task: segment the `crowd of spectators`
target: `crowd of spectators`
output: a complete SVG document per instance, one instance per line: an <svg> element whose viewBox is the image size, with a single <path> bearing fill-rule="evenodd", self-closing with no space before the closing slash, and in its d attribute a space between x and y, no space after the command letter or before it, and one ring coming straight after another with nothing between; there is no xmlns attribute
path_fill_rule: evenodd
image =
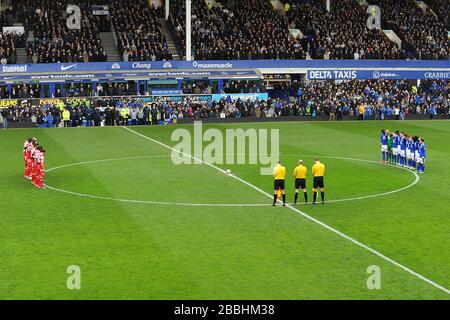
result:
<svg viewBox="0 0 450 320"><path fill-rule="evenodd" d="M70 0L42 0L38 1L26 0L20 0L23 6L22 10L28 10L29 19L27 21L27 27L34 31L34 40L27 42L26 49L29 57L35 63L79 62L92 62L107 61L107 56L99 36L100 17L93 15L91 7L93 1L76 1L81 10L81 29L68 29L67 24L68 14L65 13L68 4L75 4Z"/></svg>
<svg viewBox="0 0 450 320"><path fill-rule="evenodd" d="M16 63L17 57L16 48L19 46L23 46L25 41L25 35L14 32L2 32L3 30L1 28L4 26L12 26L16 20L16 16L14 11L10 8L4 8L0 13L0 64L4 65L7 64L12 64Z"/></svg>
<svg viewBox="0 0 450 320"><path fill-rule="evenodd" d="M387 28L392 29L411 46L417 59L440 60L446 60L450 59L450 43L447 32L448 23L449 1L438 1L437 3L443 10L439 12L447 13L447 24L442 20L437 17L429 10L425 11L418 6L414 0L406 0L402 1L392 0L369 0L371 4L379 5L381 9L382 25Z"/></svg>
<svg viewBox="0 0 450 320"><path fill-rule="evenodd" d="M192 82L191 81L183 83L182 90L182 94L201 94L234 93L261 93L266 92L266 88L262 82L258 80L223 80L223 88L219 89L217 85L210 86L212 84L208 81L202 81L200 80Z"/></svg>
<svg viewBox="0 0 450 320"><path fill-rule="evenodd" d="M152 95L153 91L162 92L157 88L149 88L145 91L142 87L138 88L136 82L132 81L126 82L98 82L95 88L89 83L65 83L63 90L58 83L52 94L47 86L43 91L41 84L25 84L0 85L0 99L21 99L44 98L75 97L85 97L124 96L145 96ZM267 89L261 81L257 80L224 80L224 87L219 91L217 84L211 85L210 81L199 80L195 81L186 81L182 83L181 94L207 95L221 93L264 93ZM161 91L178 91L177 89L172 89L166 88Z"/></svg>
<svg viewBox="0 0 450 320"><path fill-rule="evenodd" d="M173 111L169 108L165 108L162 103L144 103L132 98L109 98L103 99L102 98L95 100L87 99L67 100L65 103L59 102L44 103L38 106L34 106L31 102L24 101L20 106L13 106L6 108L0 109L0 122L5 128L12 123L30 123L42 127L58 127L63 125L71 127L88 126L99 126L104 125L108 126L121 125L157 125L158 123L171 121L174 118L168 113ZM68 119L64 114L68 111Z"/></svg>
<svg viewBox="0 0 450 320"><path fill-rule="evenodd" d="M107 83L101 83L97 84L97 89L96 87L97 92L96 95L99 96L116 96L131 95L135 95L137 94L136 89L136 84L133 82L122 83L114 82L109 82Z"/></svg>
<svg viewBox="0 0 450 320"><path fill-rule="evenodd" d="M290 24L290 28L295 29L299 29L307 38L310 45L310 54L313 59L406 59L405 52L394 42L388 39L381 30L367 28L367 22L368 16L366 13L366 9L355 0L347 0L331 1L331 9L329 13L326 9L325 1L299 0L284 0L284 3L288 5L286 13Z"/></svg>
<svg viewBox="0 0 450 320"><path fill-rule="evenodd" d="M136 87L136 83L131 81L129 82L98 82L95 91L91 83L76 83L64 84L64 91L58 84L52 94L51 94L48 87L43 91L40 84L14 84L9 87L6 85L0 85L0 99L22 99L45 98L76 97L108 96L128 96L137 95Z"/></svg>
<svg viewBox="0 0 450 320"><path fill-rule="evenodd" d="M409 81L371 80L363 81L359 80L339 82L310 82L305 85L300 85L298 91L293 91L293 95L303 108L309 108L318 114L332 110L341 110L351 116L357 115L359 111L359 107L363 104L365 110L365 114L380 117L398 113L406 116L412 114L425 114L434 108L439 113L448 113L450 106L450 81L423 81L419 87Z"/></svg>
<svg viewBox="0 0 450 320"><path fill-rule="evenodd" d="M33 106L30 104L25 104L23 105L0 109L0 123L2 123L4 127L11 123L31 123L37 125L46 123L48 116L54 117L56 122L60 114L59 110L54 106L47 106L46 108ZM57 123L52 120L52 124Z"/></svg>
<svg viewBox="0 0 450 320"><path fill-rule="evenodd" d="M259 83L258 81L244 80L227 80L225 81L224 82L224 86L222 90L223 93L265 93L267 89L263 83Z"/></svg>
<svg viewBox="0 0 450 320"><path fill-rule="evenodd" d="M7 64L12 64L16 63L17 57L16 49L18 45L23 42L23 35L15 33L7 32L0 32L0 64L4 65Z"/></svg>
<svg viewBox="0 0 450 320"><path fill-rule="evenodd" d="M15 23L16 19L16 17L13 9L11 8L5 8L0 11L0 26L11 26Z"/></svg>
<svg viewBox="0 0 450 320"><path fill-rule="evenodd" d="M407 81L369 80L365 81L325 82L295 82L290 85L281 85L276 89L284 92L283 98L271 98L266 101L254 100L232 102L230 98L224 98L217 102L199 102L193 110L193 117L205 118L248 117L310 116L314 118L321 116L327 116L333 113L341 120L343 116L356 117L360 116L362 105L365 119L383 119L388 116L408 117L413 114L450 114L450 81L424 81L418 87ZM274 92L269 95L273 97Z"/></svg>
<svg viewBox="0 0 450 320"><path fill-rule="evenodd" d="M0 85L0 99L19 99L38 98L42 98L40 86L39 84L13 84L8 90L8 86L4 85Z"/></svg>
<svg viewBox="0 0 450 320"><path fill-rule="evenodd" d="M162 31L162 26L159 20L160 10L150 6L148 0L121 0L112 2L109 7L117 37L119 51L121 52L124 61L151 61L172 60L172 56L168 47L166 39Z"/></svg>
<svg viewBox="0 0 450 320"><path fill-rule="evenodd" d="M394 29L404 41L403 47L388 38L382 30L367 28L368 16L365 6L354 0L331 1L331 12L326 11L325 1L301 0L282 0L284 12L275 10L268 0L219 0L211 8L203 1L194 1L192 5L192 38L193 54L196 60L257 59L304 59L310 57L314 59L449 59L449 46L447 38L447 30L450 5L447 0L431 0L431 4L438 16L429 11L425 12L412 0L399 1L391 0L373 0L367 2L381 6L383 27ZM175 41L178 45L180 52L184 52L185 44L185 9L183 0L172 0L171 5L171 14L169 18L169 24ZM302 34L298 37L293 36L288 29L299 29Z"/></svg>
<svg viewBox="0 0 450 320"><path fill-rule="evenodd" d="M429 4L431 9L445 25L447 27L447 31L450 31L450 0L427 0L426 3Z"/></svg>
<svg viewBox="0 0 450 320"><path fill-rule="evenodd" d="M39 106L33 106L30 101L25 100L19 105L1 109L1 117L9 122L30 122L40 125L59 126L63 118L64 108L70 111L71 126L92 125L151 124L168 123L187 118L225 118L307 116L314 118L327 116L333 113L339 121L345 116L352 118L361 117L365 119L384 119L391 115L401 119L416 114L420 115L450 114L450 81L440 80L425 80L418 87L411 81L374 80L354 80L341 82L323 82L319 81L303 82L295 82L290 85L285 84L278 86L276 90L283 92L282 98L273 98L272 92L268 100L232 100L231 95L216 101L210 99L206 101L192 97L184 97L175 101L168 99L154 99L135 97L102 97L73 99L45 102Z"/></svg>
<svg viewBox="0 0 450 320"><path fill-rule="evenodd" d="M231 1L219 0L216 5L210 8L204 1L192 1L192 38L193 54L196 60L221 60L236 59L240 60L259 59L306 59L306 44L300 39L296 39L290 35L286 18L281 12L275 10L268 0L251 0ZM170 2L171 8L171 14L169 18L169 25L172 31L174 41L179 44L180 53L185 47L185 0L173 0Z"/></svg>
<svg viewBox="0 0 450 320"><path fill-rule="evenodd" d="M299 59L402 59L410 58L446 60L450 58L450 47L447 32L450 28L450 0L427 0L428 9L424 10L412 0L368 0L366 3L380 5L383 28L394 30L402 40L402 49L380 30L368 29L366 8L355 0L331 1L331 12L326 11L325 1L305 0L281 0L284 10L276 10L269 0L216 0L210 8L206 1L192 1L192 37L193 55L196 60ZM164 7L155 8L153 3L146 0L112 0L108 1L90 0L17 0L12 2L13 7L2 11L0 15L0 25L5 26L20 22L25 26L25 35L0 33L0 64L13 64L17 61L16 47L24 44L30 59L35 63L64 62L85 62L106 61L107 57L98 32L110 31L111 22L115 29L119 51L124 61L169 60L173 58L167 44L160 20L163 14ZM185 0L171 0L168 24L179 53L185 53ZM80 30L71 30L66 26L67 16L65 9L68 4L80 5L82 17ZM92 4L108 4L112 20L92 13ZM25 42L28 32L33 30L34 40ZM302 34L294 36L289 29L299 29Z"/></svg>
<svg viewBox="0 0 450 320"><path fill-rule="evenodd" d="M182 88L182 93L185 94L211 94L213 93L213 89L211 85L210 85L208 81L195 81L194 83L190 82L187 82L183 83Z"/></svg>

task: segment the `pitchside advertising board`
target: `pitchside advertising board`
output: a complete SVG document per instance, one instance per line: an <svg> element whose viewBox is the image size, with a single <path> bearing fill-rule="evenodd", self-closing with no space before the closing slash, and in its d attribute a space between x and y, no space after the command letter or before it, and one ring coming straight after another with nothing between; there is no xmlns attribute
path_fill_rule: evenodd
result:
<svg viewBox="0 0 450 320"><path fill-rule="evenodd" d="M387 79L450 79L450 61L407 60L403 61L393 60L264 60L240 61L233 60L229 61L166 61L122 62L66 63L3 65L0 69L0 82L35 81L49 82L82 80L117 79L141 78L146 79L234 79L260 79L262 73L289 73L306 74L308 79L313 80Z"/></svg>
<svg viewBox="0 0 450 320"><path fill-rule="evenodd" d="M162 102L166 101L177 102L187 101L188 100L192 102L201 102L218 101L222 99L234 101L241 99L242 101L253 100L268 100L268 93L253 93L231 94L225 94L199 95L163 95L144 97L138 97L137 99L142 102Z"/></svg>
<svg viewBox="0 0 450 320"><path fill-rule="evenodd" d="M22 101L23 100L13 99L4 99L0 100L0 109L8 108L12 107L15 107L21 105ZM27 101L28 100L24 100L26 104Z"/></svg>
<svg viewBox="0 0 450 320"><path fill-rule="evenodd" d="M0 100L0 109L4 109L12 107L23 106L30 104L35 107L39 106L52 105L57 105L61 102L66 102L72 104L81 104L87 101L92 101L92 98L42 98L40 99L4 99Z"/></svg>
<svg viewBox="0 0 450 320"><path fill-rule="evenodd" d="M214 101L218 101L222 99L234 101L240 99L243 101L251 100L253 101L258 99L259 100L264 100L264 101L268 100L268 93L262 93L242 94L229 94L223 93L225 94L214 94L213 93L212 98Z"/></svg>
<svg viewBox="0 0 450 320"><path fill-rule="evenodd" d="M307 75L307 80L342 80L365 79L376 79L397 80L406 79L410 80L435 79L450 79L450 71L445 70L425 71L417 71L379 70L308 70Z"/></svg>
<svg viewBox="0 0 450 320"><path fill-rule="evenodd" d="M180 94L164 95L142 96L128 96L120 97L125 102L133 100L138 101L144 104L158 102L172 102L176 103L189 101L195 103L214 101L218 101L221 99L236 101L238 98L244 101L251 100L268 100L268 93L249 93L247 94L224 94L202 95L186 95ZM112 97L77 97L75 98L50 98L28 99L4 99L0 100L0 109L26 105L29 103L34 106L58 105L58 103L63 102L73 105L85 104L87 102L91 103L97 100L110 100Z"/></svg>

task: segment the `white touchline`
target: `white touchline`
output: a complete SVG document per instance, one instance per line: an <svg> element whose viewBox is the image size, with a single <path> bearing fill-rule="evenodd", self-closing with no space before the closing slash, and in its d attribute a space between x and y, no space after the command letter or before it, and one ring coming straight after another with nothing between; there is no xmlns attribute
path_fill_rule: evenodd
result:
<svg viewBox="0 0 450 320"><path fill-rule="evenodd" d="M356 240L336 229L311 216L286 203L286 207L294 211L309 220L316 223L326 229L340 236L361 247L403 270L420 279L430 284L436 288L450 295L450 290L439 284L422 275L403 265L388 257L376 250ZM206 162L191 155L186 154L167 145L157 140L153 139L127 127L122 127L132 133L166 148L173 150L213 168L221 172L226 173L225 170ZM234 175L229 175L232 177L257 191L271 199L273 199L273 195L268 193L254 185Z"/></svg>

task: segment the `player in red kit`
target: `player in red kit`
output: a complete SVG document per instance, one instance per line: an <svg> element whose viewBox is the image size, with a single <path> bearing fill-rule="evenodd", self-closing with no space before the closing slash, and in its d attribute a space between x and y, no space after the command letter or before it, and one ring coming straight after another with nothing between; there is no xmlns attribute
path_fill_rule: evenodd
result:
<svg viewBox="0 0 450 320"><path fill-rule="evenodd" d="M28 147L30 143L31 145L32 138L27 138L29 139L25 140L23 147L23 155L25 168L24 172L24 176L27 180L29 178L28 165L28 156L29 158Z"/></svg>
<svg viewBox="0 0 450 320"><path fill-rule="evenodd" d="M39 145L37 142L33 142L32 145L30 153L30 179L34 185L36 180L35 176L36 172L36 156L39 151L38 149Z"/></svg>
<svg viewBox="0 0 450 320"><path fill-rule="evenodd" d="M32 165L33 160L31 156L31 153L34 147L35 142L36 144L36 139L34 138L29 138L25 141L24 145L24 149L23 153L25 165L25 170L24 175L26 179L31 179L31 175Z"/></svg>
<svg viewBox="0 0 450 320"><path fill-rule="evenodd" d="M45 152L44 147L40 146L37 148L37 152L35 152L34 157L35 162L34 167L33 184L40 189L44 189L44 181L45 169L44 165L45 161Z"/></svg>

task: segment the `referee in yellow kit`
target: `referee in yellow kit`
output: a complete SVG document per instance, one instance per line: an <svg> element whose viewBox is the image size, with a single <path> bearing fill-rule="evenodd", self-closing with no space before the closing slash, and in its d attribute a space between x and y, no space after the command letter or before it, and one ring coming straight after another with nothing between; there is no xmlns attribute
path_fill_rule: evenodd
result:
<svg viewBox="0 0 450 320"><path fill-rule="evenodd" d="M298 198L299 190L302 189L304 194L305 204L308 204L308 199L306 185L307 168L303 165L303 161L299 159L298 164L298 166L294 169L295 185L295 195L294 206L297 202Z"/></svg>
<svg viewBox="0 0 450 320"><path fill-rule="evenodd" d="M322 204L324 204L325 203L324 198L325 200L324 189L324 183L325 165L320 162L320 159L316 158L315 163L312 167L313 181L313 205L317 204L316 203L317 193L317 189L320 188L321 194Z"/></svg>
<svg viewBox="0 0 450 320"><path fill-rule="evenodd" d="M285 167L281 165L281 161L278 161L278 163L275 167L273 171L274 183L274 197L273 206L277 205L276 204L277 198L277 194L278 190L281 190L282 194L283 206L285 206L286 197L285 192L285 183L286 169Z"/></svg>

